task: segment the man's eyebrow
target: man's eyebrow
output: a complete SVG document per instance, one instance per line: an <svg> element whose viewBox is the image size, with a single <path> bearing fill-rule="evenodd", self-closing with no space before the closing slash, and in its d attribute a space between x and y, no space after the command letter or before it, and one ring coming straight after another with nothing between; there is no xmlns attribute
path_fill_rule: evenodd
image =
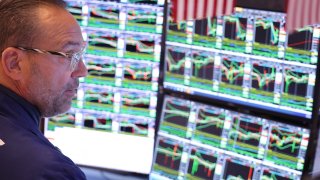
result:
<svg viewBox="0 0 320 180"><path fill-rule="evenodd" d="M62 46L62 49L65 49L69 47L78 47L82 45L83 43L84 42L80 42L70 41L66 43Z"/></svg>

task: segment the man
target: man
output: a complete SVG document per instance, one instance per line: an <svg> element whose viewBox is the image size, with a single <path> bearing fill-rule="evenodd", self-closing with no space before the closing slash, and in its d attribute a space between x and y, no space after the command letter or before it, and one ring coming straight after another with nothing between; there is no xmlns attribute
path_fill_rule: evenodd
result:
<svg viewBox="0 0 320 180"><path fill-rule="evenodd" d="M61 0L0 0L0 90L0 180L21 180L28 179L32 180L47 179L85 179L85 175L70 159L65 156L47 140L39 130L39 118L53 116L67 111L71 106L71 102L77 91L80 77L86 76L87 70L81 58L84 48L84 44L80 27L70 13L65 10L65 3Z"/></svg>

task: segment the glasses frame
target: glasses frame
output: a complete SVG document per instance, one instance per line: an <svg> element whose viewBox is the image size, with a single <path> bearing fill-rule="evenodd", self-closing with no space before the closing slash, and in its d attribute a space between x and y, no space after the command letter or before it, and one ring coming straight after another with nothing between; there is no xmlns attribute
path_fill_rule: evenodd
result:
<svg viewBox="0 0 320 180"><path fill-rule="evenodd" d="M18 46L13 47L21 50L24 51L30 51L42 54L46 54L60 56L65 58L69 60L70 62L70 67L71 71L74 71L76 67L80 61L81 60L82 60L84 54L86 49L86 46L83 46L80 51L72 53L59 52L59 51L44 50L35 48L31 48Z"/></svg>

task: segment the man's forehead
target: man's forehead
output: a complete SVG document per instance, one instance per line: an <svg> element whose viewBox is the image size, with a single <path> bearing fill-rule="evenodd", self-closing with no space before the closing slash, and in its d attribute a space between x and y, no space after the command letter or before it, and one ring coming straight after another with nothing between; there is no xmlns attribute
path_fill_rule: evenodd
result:
<svg viewBox="0 0 320 180"><path fill-rule="evenodd" d="M40 11L47 12L47 14L42 17L39 23L41 24L42 31L39 35L40 43L45 46L53 46L53 45L57 48L61 49L74 48L81 47L83 43L83 39L81 29L77 22L71 14L64 9L56 8L52 8L44 8ZM50 39L50 41L46 43L43 42L43 39Z"/></svg>

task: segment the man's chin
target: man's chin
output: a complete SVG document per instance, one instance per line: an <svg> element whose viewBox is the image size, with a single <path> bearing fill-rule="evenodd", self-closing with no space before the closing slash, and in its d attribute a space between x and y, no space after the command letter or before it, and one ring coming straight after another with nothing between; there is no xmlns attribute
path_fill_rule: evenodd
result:
<svg viewBox="0 0 320 180"><path fill-rule="evenodd" d="M63 114L70 110L71 106L71 102L67 104L66 104L56 107L54 107L54 110L45 112L42 115L42 117L51 117L61 114Z"/></svg>
<svg viewBox="0 0 320 180"><path fill-rule="evenodd" d="M71 102L67 105L65 105L62 109L61 107L61 111L58 112L58 114L62 114L65 113L71 109Z"/></svg>

